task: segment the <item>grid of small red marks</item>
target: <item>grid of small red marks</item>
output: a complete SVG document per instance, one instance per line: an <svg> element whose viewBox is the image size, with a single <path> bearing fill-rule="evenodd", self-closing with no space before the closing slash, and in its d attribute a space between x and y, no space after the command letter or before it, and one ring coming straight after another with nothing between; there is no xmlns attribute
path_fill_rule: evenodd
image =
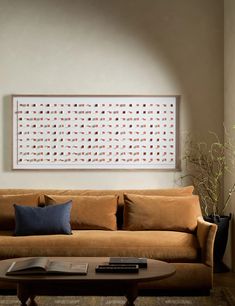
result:
<svg viewBox="0 0 235 306"><path fill-rule="evenodd" d="M169 98L149 99L128 98L119 100L101 98L92 100L82 99L66 99L58 98L51 101L25 99L16 100L15 114L17 125L17 165L56 165L84 167L92 167L125 168L169 168L174 167L176 162L176 104L174 99Z"/></svg>

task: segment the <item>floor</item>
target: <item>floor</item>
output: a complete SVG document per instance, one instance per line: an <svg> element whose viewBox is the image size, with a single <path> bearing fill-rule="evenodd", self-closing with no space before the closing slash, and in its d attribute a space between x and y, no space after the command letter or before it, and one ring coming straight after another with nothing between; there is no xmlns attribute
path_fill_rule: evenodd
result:
<svg viewBox="0 0 235 306"><path fill-rule="evenodd" d="M217 286L219 287L223 286L224 287L228 287L235 297L235 272L227 272L225 273L215 273L214 276L214 286L217 287Z"/></svg>

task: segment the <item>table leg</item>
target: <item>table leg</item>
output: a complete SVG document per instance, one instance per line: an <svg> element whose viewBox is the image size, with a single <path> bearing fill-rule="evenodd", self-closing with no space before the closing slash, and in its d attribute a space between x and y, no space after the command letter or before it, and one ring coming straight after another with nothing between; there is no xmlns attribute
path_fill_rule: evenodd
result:
<svg viewBox="0 0 235 306"><path fill-rule="evenodd" d="M138 296L138 289L137 284L135 285L131 285L133 286L129 287L125 295L127 299L127 303L126 301L125 306L135 306L134 302Z"/></svg>
<svg viewBox="0 0 235 306"><path fill-rule="evenodd" d="M35 296L30 296L30 300L28 306L38 306L37 302L35 300Z"/></svg>
<svg viewBox="0 0 235 306"><path fill-rule="evenodd" d="M30 295L28 290L27 287L20 283L18 283L17 286L17 296L21 303L21 306L27 306L27 300L29 299Z"/></svg>

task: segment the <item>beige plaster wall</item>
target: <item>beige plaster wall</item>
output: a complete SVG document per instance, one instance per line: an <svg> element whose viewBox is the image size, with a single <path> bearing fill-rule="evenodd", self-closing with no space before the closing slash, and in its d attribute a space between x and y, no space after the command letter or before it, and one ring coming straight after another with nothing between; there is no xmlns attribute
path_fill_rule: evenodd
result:
<svg viewBox="0 0 235 306"><path fill-rule="evenodd" d="M178 174L173 171L166 172L149 170L133 171L92 170L78 171L11 171L12 134L11 109L10 94L178 94L182 96L180 107L180 130L181 152L183 148L183 138L186 132L190 130L206 136L209 129L222 135L223 109L223 0L217 0L71 0L0 0L0 148L0 187L23 187L92 188L149 188L174 186Z"/></svg>
<svg viewBox="0 0 235 306"><path fill-rule="evenodd" d="M225 3L224 34L224 93L225 97L224 110L224 119L226 127L230 127L230 135L235 138L235 129L231 129L232 126L235 126L235 93L234 89L235 79L235 0L225 0L224 3ZM234 222L235 206L235 194L233 194L232 199L226 213L231 213L234 215L230 224L230 234L229 241L227 249L225 256L225 262L235 270L235 226ZM233 169L232 173L226 175L225 180L225 193L227 193L229 189L235 181L235 174Z"/></svg>

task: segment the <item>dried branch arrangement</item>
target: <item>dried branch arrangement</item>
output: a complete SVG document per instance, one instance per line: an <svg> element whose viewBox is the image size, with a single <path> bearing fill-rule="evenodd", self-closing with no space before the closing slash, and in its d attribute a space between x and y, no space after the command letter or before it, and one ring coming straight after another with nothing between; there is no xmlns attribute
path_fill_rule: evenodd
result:
<svg viewBox="0 0 235 306"><path fill-rule="evenodd" d="M190 136L187 137L186 148L183 158L185 162L185 175L181 176L181 179L189 178L194 186L197 193L199 195L203 214L206 215L223 215L230 202L232 194L235 190L235 182L230 188L227 196L223 201L223 181L225 172L231 172L231 169L234 168L235 162L235 146L233 140L227 134L224 142L221 141L216 133L209 132L213 139L213 140L210 144L205 142L198 142Z"/></svg>

